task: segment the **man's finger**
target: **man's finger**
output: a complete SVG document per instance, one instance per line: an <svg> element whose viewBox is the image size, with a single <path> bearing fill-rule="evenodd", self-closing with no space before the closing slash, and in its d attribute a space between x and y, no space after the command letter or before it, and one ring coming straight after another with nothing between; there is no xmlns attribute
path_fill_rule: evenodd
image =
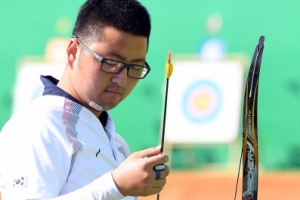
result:
<svg viewBox="0 0 300 200"><path fill-rule="evenodd" d="M146 149L135 153L134 154L136 157L141 158L149 157L159 154L161 149L161 145L159 145L159 146L151 148Z"/></svg>
<svg viewBox="0 0 300 200"><path fill-rule="evenodd" d="M159 193L163 188L164 186L164 184L160 186L156 186L152 188L150 193L152 193L148 195L150 195Z"/></svg>

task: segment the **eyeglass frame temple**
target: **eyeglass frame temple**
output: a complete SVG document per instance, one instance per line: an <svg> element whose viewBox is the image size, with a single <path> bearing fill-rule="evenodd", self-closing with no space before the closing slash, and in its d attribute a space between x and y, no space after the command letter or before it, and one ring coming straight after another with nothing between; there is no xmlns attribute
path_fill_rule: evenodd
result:
<svg viewBox="0 0 300 200"><path fill-rule="evenodd" d="M73 38L75 38L85 49L89 52L100 62L102 62L102 61L104 58L94 52L88 47L79 40L77 36L73 36Z"/></svg>

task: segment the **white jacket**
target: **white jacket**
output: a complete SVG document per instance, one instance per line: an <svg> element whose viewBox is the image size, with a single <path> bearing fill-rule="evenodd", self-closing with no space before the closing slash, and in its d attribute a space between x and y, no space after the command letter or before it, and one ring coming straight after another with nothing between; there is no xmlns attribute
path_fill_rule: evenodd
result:
<svg viewBox="0 0 300 200"><path fill-rule="evenodd" d="M111 176L111 170L115 169L129 154L129 149L127 144L122 137L115 133L115 127L112 119L109 115L105 131L99 120L94 114L84 107L64 97L50 95L46 95L38 98L32 102L24 109L16 114L6 123L1 132L0 137L0 181L2 185L1 191L3 200L26 199L55 199L59 200L72 199L98 199L104 200L137 199L134 197L124 197L118 190Z"/></svg>

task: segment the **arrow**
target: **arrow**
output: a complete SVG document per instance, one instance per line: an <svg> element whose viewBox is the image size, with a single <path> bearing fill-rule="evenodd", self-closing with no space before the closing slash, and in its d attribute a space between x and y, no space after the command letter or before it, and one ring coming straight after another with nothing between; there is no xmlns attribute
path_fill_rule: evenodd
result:
<svg viewBox="0 0 300 200"><path fill-rule="evenodd" d="M166 64L166 82L165 99L164 106L163 123L162 130L161 147L161 153L163 153L164 144L165 130L165 123L166 117L167 103L168 91L169 79L173 72L173 66L171 62L171 51L169 51L168 54L168 60ZM157 200L159 200L160 196L159 192L157 195ZM157 167L161 165L156 166Z"/></svg>

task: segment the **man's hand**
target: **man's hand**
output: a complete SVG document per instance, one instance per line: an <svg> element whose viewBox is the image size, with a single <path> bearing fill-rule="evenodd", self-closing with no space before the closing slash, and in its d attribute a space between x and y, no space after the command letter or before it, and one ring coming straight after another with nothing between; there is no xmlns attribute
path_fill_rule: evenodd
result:
<svg viewBox="0 0 300 200"><path fill-rule="evenodd" d="M166 178L169 174L170 170L166 164L165 169L161 171L161 175L159 179L154 179L156 178L156 174L153 168L157 165L167 163L169 159L167 155L163 154L160 154L161 146L157 146L159 147L151 148L134 153L125 160L119 167L112 171L112 175L116 185L120 192L125 196L146 196L158 193L162 190L166 182Z"/></svg>

